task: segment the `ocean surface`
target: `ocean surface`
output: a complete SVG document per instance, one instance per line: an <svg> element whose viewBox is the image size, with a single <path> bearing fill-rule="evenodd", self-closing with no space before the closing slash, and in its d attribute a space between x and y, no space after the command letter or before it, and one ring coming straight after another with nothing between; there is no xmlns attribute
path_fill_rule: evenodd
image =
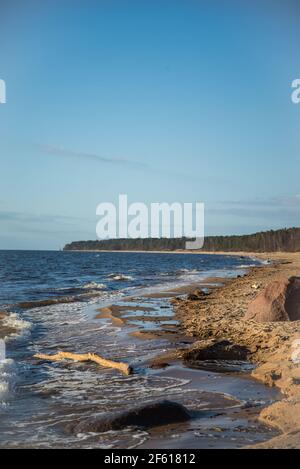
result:
<svg viewBox="0 0 300 469"><path fill-rule="evenodd" d="M235 447L265 439L268 431L255 424L252 430L242 418L233 418L233 412L250 400L254 406L263 405L275 396L263 386L239 375L235 378L224 374L198 370L192 372L177 364L164 370L153 370L144 365L148 359L179 345L184 346L185 340L178 344L162 337L151 340L140 340L129 334L134 331L164 328L174 333L176 326L169 298L150 297L149 294L199 282L209 277L232 277L243 274L249 265L260 265L257 259L216 255L139 253L20 251L0 251L0 310L9 313L4 324L16 328L16 333L6 338L6 357L0 360L0 448L29 447L129 448L146 446L155 441L155 436L143 430L129 427L125 430L98 434L93 433L73 434L66 430L71 424L105 412L129 408L139 403L167 397L194 409L210 411L226 406L225 417L227 421L223 435L210 429L212 417L204 419L188 428L178 428L175 433L170 430L164 437L167 448L182 441L185 446ZM108 358L130 362L135 370L133 376L123 376L114 370L102 369L95 364L70 362L41 362L32 357L37 353L53 354L59 350L84 353L94 352ZM108 318L96 319L97 310L110 304L126 306L124 327L115 327ZM224 406L224 395L236 401ZM245 433L236 429L244 426L249 430ZM162 440L156 436L159 445Z"/></svg>
<svg viewBox="0 0 300 469"><path fill-rule="evenodd" d="M254 259L214 255L137 253L81 252L31 251L0 251L0 305L7 305L15 304L19 302L38 301L48 299L84 295L88 293L97 295L102 297L117 294L123 295L135 289L150 287L172 287L191 283L207 276L235 275L237 269L245 268L250 265L255 265L260 263Z"/></svg>

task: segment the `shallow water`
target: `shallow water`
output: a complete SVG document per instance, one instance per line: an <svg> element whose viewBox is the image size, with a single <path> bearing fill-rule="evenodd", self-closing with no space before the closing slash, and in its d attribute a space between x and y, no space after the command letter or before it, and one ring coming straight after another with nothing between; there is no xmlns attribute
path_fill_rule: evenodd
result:
<svg viewBox="0 0 300 469"><path fill-rule="evenodd" d="M262 407L278 397L278 392L265 387L243 375L226 375L213 372L187 369L181 365L175 365L161 372L161 376L175 377L188 380L186 387L187 393L182 395L179 401L190 409L200 410L199 416L187 423L174 426L169 425L159 429L153 429L150 433L150 437L140 447L142 448L239 448L263 441L276 435L276 431L261 424L257 420L257 413Z"/></svg>
<svg viewBox="0 0 300 469"><path fill-rule="evenodd" d="M71 283L82 284L107 282L103 293L84 300L26 309L15 306L16 313L8 319L18 327L19 335L7 340L7 359L0 364L0 447L32 447L129 448L142 446L159 447L225 447L238 446L266 439L273 434L269 429L247 419L247 414L257 414L260 407L278 397L277 392L247 378L245 374L230 375L211 371L190 370L177 363L163 370L148 369L147 363L150 359L179 345L186 346L186 339L176 334L176 326L168 298L142 297L142 291L178 285L178 277L172 269L181 270L180 262L189 263L194 275L195 265L199 265L199 278L212 275L217 270L225 275L236 275L240 270L236 259L233 266L226 258L225 267L221 266L221 255L216 270L216 261L207 260L205 270L202 256L142 254L138 258L133 254L127 254L127 267L122 253L117 253L117 259L108 260L107 255L114 257L115 253L105 253L102 269L97 269L96 253L55 253L68 261L65 273L62 259L56 261L54 270L45 274L49 280L45 283L39 278L39 286L32 286L29 267L27 277L21 272L21 288L15 285L16 301L39 301L43 298L57 297L58 279L60 275L59 292ZM202 416L188 424L147 431L132 428L99 434L70 434L65 431L68 424L105 412L129 408L138 404L164 398L180 402L189 408L204 411ZM78 352L94 352L109 358L130 362L136 372L131 376L124 376L113 370L100 368L96 364L67 362L50 363L32 358L35 353L54 353L59 350ZM109 319L95 319L96 310L112 302L127 309L118 314L126 320L124 327L114 327ZM129 285L130 279L112 280L108 273L113 264L112 272L135 278L144 264L143 275L139 281L141 285ZM127 334L136 330L162 331L157 339L141 340ZM8 278L8 284L0 291L3 305L11 303L12 280ZM70 275L72 259L75 257L74 278ZM156 263L159 267L157 275L151 270ZM51 252L47 267L54 262ZM130 291L131 301L124 301ZM78 270L84 271L84 280L79 274ZM37 255L33 253L35 269ZM42 253L44 263L48 255ZM166 282L162 283L162 277L168 278ZM248 409L242 409L246 401ZM177 339L169 341L170 335ZM91 269L98 274L90 274ZM167 256L163 262L161 256Z"/></svg>

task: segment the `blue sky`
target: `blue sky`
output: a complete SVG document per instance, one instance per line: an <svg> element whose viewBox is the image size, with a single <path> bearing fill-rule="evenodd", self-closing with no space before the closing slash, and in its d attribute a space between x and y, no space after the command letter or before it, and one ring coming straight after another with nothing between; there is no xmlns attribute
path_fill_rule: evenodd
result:
<svg viewBox="0 0 300 469"><path fill-rule="evenodd" d="M0 7L0 78L6 81L8 102L0 107L0 249L56 249L72 240L96 238L96 205L102 201L116 201L119 193L128 193L129 202L204 202L206 207L206 234L250 233L257 230L299 225L300 205L299 189L300 106L291 102L291 81L300 77L299 44L299 6L296 1L281 2L262 0L256 2L176 0L30 1L2 0Z"/></svg>

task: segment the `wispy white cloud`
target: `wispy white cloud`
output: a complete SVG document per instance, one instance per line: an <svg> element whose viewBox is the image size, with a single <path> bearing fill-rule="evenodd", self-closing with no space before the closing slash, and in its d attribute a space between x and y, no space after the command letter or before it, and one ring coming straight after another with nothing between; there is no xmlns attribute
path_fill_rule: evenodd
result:
<svg viewBox="0 0 300 469"><path fill-rule="evenodd" d="M22 233L48 235L58 235L79 236L90 236L94 237L93 225L94 221L90 219L58 214L37 214L25 212L0 210L1 233L8 233L13 234Z"/></svg>
<svg viewBox="0 0 300 469"><path fill-rule="evenodd" d="M215 176L210 178L207 175L202 177L198 174L188 174L172 169L162 169L156 168L147 163L137 161L124 158L115 158L103 156L103 155L73 150L68 149L62 146L58 146L49 144L34 143L34 147L42 152L53 156L84 160L103 164L114 165L131 169L138 169L147 171L147 174L152 175L158 175L164 177L189 180L189 181L197 183L202 180L206 182L210 180L212 183L223 184L229 183L228 179L222 179Z"/></svg>
<svg viewBox="0 0 300 469"><path fill-rule="evenodd" d="M294 195L287 195L265 198L259 198L235 200L228 200L218 201L217 203L221 205L228 206L233 206L231 207L237 206L250 207L248 206L257 207L288 207L292 208L293 207L300 208L300 194L296 194Z"/></svg>
<svg viewBox="0 0 300 469"><path fill-rule="evenodd" d="M264 220L269 222L275 220L280 224L295 225L299 225L300 215L300 195L296 194L297 195L288 195L266 198L257 198L246 200L234 200L220 201L210 206L207 210L211 215L231 217L238 217L241 219L250 218Z"/></svg>
<svg viewBox="0 0 300 469"><path fill-rule="evenodd" d="M46 223L61 222L66 223L66 222L70 223L71 222L82 221L82 219L78 217L74 217L70 216L55 214L35 214L24 212L12 211L0 210L0 220L5 221L19 222L30 223Z"/></svg>
<svg viewBox="0 0 300 469"><path fill-rule="evenodd" d="M134 168L148 168L147 164L140 162L130 160L123 158L114 158L92 153L77 151L68 149L64 147L46 144L35 143L34 146L40 150L51 155L62 157L70 158L74 158L88 160L104 164L110 164L115 165L126 166Z"/></svg>

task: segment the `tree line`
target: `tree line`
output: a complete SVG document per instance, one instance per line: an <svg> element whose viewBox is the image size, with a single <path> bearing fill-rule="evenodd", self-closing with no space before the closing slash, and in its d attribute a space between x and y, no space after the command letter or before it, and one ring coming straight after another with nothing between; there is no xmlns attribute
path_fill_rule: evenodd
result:
<svg viewBox="0 0 300 469"><path fill-rule="evenodd" d="M291 252L300 251L300 228L284 228L286 229L272 230L246 235L218 236L206 236L204 243L203 250L212 251L237 251L260 252L269 252L282 251ZM137 251L168 251L181 250L185 249L185 242L191 239L186 238L140 238L136 239L128 238L121 238L119 239L93 240L85 241L75 241L66 245L63 249L67 251L74 250L90 250Z"/></svg>

